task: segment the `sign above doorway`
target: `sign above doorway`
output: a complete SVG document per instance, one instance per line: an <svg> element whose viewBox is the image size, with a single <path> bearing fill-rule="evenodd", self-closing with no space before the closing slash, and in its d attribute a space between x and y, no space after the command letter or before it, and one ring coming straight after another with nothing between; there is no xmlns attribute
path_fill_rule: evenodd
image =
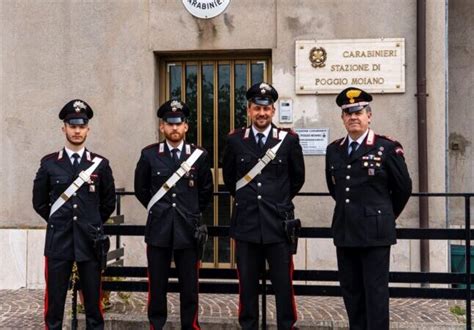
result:
<svg viewBox="0 0 474 330"><path fill-rule="evenodd" d="M184 6L189 13L196 17L204 19L209 19L217 16L226 10L231 0L182 0Z"/></svg>

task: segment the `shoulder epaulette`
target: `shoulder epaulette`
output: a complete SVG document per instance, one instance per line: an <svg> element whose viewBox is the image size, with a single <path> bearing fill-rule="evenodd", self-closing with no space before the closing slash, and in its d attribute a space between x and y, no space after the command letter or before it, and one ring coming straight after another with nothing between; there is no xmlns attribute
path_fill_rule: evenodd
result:
<svg viewBox="0 0 474 330"><path fill-rule="evenodd" d="M243 128L237 128L233 130L228 133L229 137L231 135L234 135L242 131L243 130L245 130L245 127L241 127Z"/></svg>
<svg viewBox="0 0 474 330"><path fill-rule="evenodd" d="M391 137L386 135L376 134L377 137L380 138L394 142L399 143L398 141Z"/></svg>
<svg viewBox="0 0 474 330"><path fill-rule="evenodd" d="M194 148L202 150L206 150L204 148L193 143L189 144Z"/></svg>
<svg viewBox="0 0 474 330"><path fill-rule="evenodd" d="M400 142L389 136L383 135L378 135L377 133L377 137L378 137L391 142L395 144L394 148L394 152L399 155L404 155L404 152L403 147Z"/></svg>
<svg viewBox="0 0 474 330"><path fill-rule="evenodd" d="M45 161L51 158L57 158L59 152L54 152L49 154L48 154L43 157L42 156L41 162Z"/></svg>
<svg viewBox="0 0 474 330"><path fill-rule="evenodd" d="M289 134L294 136L298 136L298 134L293 130L295 129L289 128L280 128L280 129L285 131L289 133Z"/></svg>
<svg viewBox="0 0 474 330"><path fill-rule="evenodd" d="M155 147L159 145L159 143L155 143L151 144L143 148L143 150L145 150Z"/></svg>
<svg viewBox="0 0 474 330"><path fill-rule="evenodd" d="M207 150L204 148L193 143L191 144L190 144L192 148L197 149L199 149L203 151L205 155L206 153L207 155Z"/></svg>
<svg viewBox="0 0 474 330"><path fill-rule="evenodd" d="M337 139L331 142L330 145L335 144L340 144L343 139L344 141L344 138L340 138L338 139Z"/></svg>
<svg viewBox="0 0 474 330"><path fill-rule="evenodd" d="M90 152L91 156L91 160L92 160L96 157L98 157L104 160L106 160L108 159L99 154L92 152Z"/></svg>

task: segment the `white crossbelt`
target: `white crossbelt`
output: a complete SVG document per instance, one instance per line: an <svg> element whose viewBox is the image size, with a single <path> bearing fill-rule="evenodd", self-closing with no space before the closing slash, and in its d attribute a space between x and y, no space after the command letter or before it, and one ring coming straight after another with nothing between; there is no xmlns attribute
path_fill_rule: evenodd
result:
<svg viewBox="0 0 474 330"><path fill-rule="evenodd" d="M272 148L267 150L264 156L258 160L257 164L243 177L237 181L236 186L236 191L242 188L252 181L276 156L276 154L288 132L286 131L280 131L279 136L280 142Z"/></svg>
<svg viewBox="0 0 474 330"><path fill-rule="evenodd" d="M181 177L191 170L192 165L196 162L203 152L203 150L195 149L194 151L186 161L184 161L176 171L162 186L154 195L149 202L147 206L147 210L149 213L153 205L157 202L178 182Z"/></svg>
<svg viewBox="0 0 474 330"><path fill-rule="evenodd" d="M77 191L84 183L89 181L91 175L99 165L103 159L96 156L92 161L94 163L90 167L85 170L81 171L78 176L74 181L61 195L54 203L51 208L50 217Z"/></svg>

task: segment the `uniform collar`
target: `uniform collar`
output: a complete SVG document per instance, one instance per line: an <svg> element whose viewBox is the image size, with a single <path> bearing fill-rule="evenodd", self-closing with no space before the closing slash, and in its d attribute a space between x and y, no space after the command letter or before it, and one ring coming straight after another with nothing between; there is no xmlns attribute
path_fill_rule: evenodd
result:
<svg viewBox="0 0 474 330"><path fill-rule="evenodd" d="M272 127L271 123L263 132L257 130L254 126L253 124L251 127L252 131L255 137L257 137L257 134L260 133L264 134L264 142L267 139L270 132L272 128Z"/></svg>
<svg viewBox="0 0 474 330"><path fill-rule="evenodd" d="M367 129L365 133L358 138L357 140L354 140L348 135L347 134L348 142L349 147L353 141L356 141L358 143L359 147L365 139L368 134L370 129Z"/></svg>
<svg viewBox="0 0 474 330"><path fill-rule="evenodd" d="M66 152L69 159L71 159L73 154L76 153L79 155L79 159L82 159L83 155L85 151L85 147L82 148L78 151L74 151L66 147L64 147L65 152Z"/></svg>
<svg viewBox="0 0 474 330"><path fill-rule="evenodd" d="M168 141L167 139L166 142L167 146L170 151L176 148L178 149L181 154L184 145L184 141L183 139L177 147L175 147L171 146Z"/></svg>

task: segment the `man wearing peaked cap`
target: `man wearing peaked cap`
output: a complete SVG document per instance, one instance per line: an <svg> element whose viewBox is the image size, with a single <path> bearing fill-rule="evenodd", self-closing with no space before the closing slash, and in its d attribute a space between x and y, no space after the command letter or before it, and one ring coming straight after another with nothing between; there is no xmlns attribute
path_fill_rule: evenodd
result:
<svg viewBox="0 0 474 330"><path fill-rule="evenodd" d="M66 123L73 125L86 125L93 116L93 111L89 105L84 101L76 99L68 102L61 110L58 117Z"/></svg>
<svg viewBox="0 0 474 330"><path fill-rule="evenodd" d="M169 100L160 106L157 112L157 116L167 123L172 124L178 124L186 122L186 118L188 117L190 112L189 108L186 104L181 102L177 100Z"/></svg>
<svg viewBox="0 0 474 330"><path fill-rule="evenodd" d="M358 88L353 87L349 87L339 93L336 99L336 103L342 110L350 113L359 111L368 105L372 100L372 96L366 92Z"/></svg>
<svg viewBox="0 0 474 330"><path fill-rule="evenodd" d="M93 242L98 236L103 234L103 225L109 218L115 207L115 190L113 174L107 159L86 149L85 144L89 129L88 122L93 116L93 111L85 101L74 99L66 104L59 113L59 117L64 123L62 130L66 139L64 148L43 158L33 184L33 208L47 223L45 249L45 277L46 285L44 315L46 329L62 329L65 301L73 263L77 264L84 300L87 329L104 329L104 323L101 302L101 273L99 257Z"/></svg>
<svg viewBox="0 0 474 330"><path fill-rule="evenodd" d="M160 106L156 115L161 119L159 129L164 138L161 142L144 147L136 167L134 184L136 197L148 211L145 233L145 241L147 245L147 252L149 287L148 316L151 328L160 330L165 326L167 318L167 289L170 265L173 256L176 265L180 287L181 325L182 329L199 329L198 314L198 292L199 246L195 236L199 232L201 215L212 199L213 186L209 155L205 150L185 141L185 135L188 129L187 117L190 111L186 104L178 100L169 100Z"/></svg>
<svg viewBox="0 0 474 330"><path fill-rule="evenodd" d="M388 282L391 245L396 243L395 221L405 207L411 193L412 185L404 158L401 144L385 136L377 134L369 127L372 119L372 111L370 105L373 97L361 89L349 86L336 97L336 103L341 109L341 118L347 131L346 136L333 142L327 147L326 158L326 181L330 193L336 202L332 223L332 233L337 255L340 285L351 329L389 329L389 299Z"/></svg>
<svg viewBox="0 0 474 330"><path fill-rule="evenodd" d="M274 104L278 98L278 93L274 87L268 83L262 82L263 83L258 83L251 86L246 93L246 97L248 101L258 105L268 106Z"/></svg>
<svg viewBox="0 0 474 330"><path fill-rule="evenodd" d="M297 319L296 308L292 285L293 262L291 241L284 230L284 223L295 223L293 199L303 185L305 177L304 159L297 134L292 131L278 128L272 122L275 111L274 103L278 98L278 93L269 83L261 82L250 87L247 92L247 114L251 121L250 126L235 130L229 134L223 157L223 177L226 187L234 198L234 204L230 230L231 237L235 239L236 245L237 266L240 286L239 323L243 329L258 329L259 312L258 299L258 288L259 274L265 267L265 260L268 261L271 281L275 292L278 329L292 329Z"/></svg>

